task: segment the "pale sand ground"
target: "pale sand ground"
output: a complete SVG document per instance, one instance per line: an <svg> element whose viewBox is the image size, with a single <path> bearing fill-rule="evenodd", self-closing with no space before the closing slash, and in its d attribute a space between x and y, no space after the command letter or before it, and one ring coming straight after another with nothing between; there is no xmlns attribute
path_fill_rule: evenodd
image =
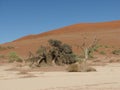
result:
<svg viewBox="0 0 120 90"><path fill-rule="evenodd" d="M21 77L23 76L21 75L16 74L19 72L15 71L3 71L9 67L4 66L0 66L0 90L120 90L120 64L114 63L115 64L110 64L106 66L96 66L97 72L81 72L77 73L61 72L32 72L29 74L33 75L33 74L38 77L24 78L18 78Z"/></svg>

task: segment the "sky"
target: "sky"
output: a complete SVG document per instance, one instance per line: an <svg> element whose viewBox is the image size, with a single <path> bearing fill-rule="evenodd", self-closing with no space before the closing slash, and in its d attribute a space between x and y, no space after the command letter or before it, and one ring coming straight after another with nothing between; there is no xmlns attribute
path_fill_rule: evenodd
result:
<svg viewBox="0 0 120 90"><path fill-rule="evenodd" d="M44 32L48 32L46 31L52 30L66 26L78 23L99 22L111 21L116 20L120 20L120 0L0 0L0 41L1 45L3 43L12 41L24 36L31 34L38 34Z"/></svg>

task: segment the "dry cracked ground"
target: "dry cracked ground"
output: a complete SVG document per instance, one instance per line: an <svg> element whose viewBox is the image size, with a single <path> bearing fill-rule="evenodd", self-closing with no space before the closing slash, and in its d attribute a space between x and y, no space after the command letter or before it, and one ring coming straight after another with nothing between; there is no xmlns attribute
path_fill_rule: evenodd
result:
<svg viewBox="0 0 120 90"><path fill-rule="evenodd" d="M41 71L27 72L29 73L12 70L13 66L11 65L5 64L7 65L0 65L0 90L120 90L120 63L112 63L104 66L95 66L95 67L97 70L97 72L73 72L73 73L61 71L57 72L45 72ZM28 69L26 66L26 70Z"/></svg>

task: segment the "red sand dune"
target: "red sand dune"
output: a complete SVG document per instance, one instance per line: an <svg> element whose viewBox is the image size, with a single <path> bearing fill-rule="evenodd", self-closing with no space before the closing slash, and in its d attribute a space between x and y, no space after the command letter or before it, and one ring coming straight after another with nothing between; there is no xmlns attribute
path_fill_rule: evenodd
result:
<svg viewBox="0 0 120 90"><path fill-rule="evenodd" d="M16 48L11 50L0 51L0 54L5 54L12 51L16 51L18 53L23 56L25 56L27 55L29 51L34 51L41 45L47 45L47 40L52 39L56 39L61 40L66 43L68 43L73 46L74 50L76 45L80 45L83 41L83 37L87 37L89 42L91 40L92 40L96 37L98 39L100 39L100 43L106 45L111 46L120 47L120 21L114 21L110 22L94 23L82 23L69 26L64 27L56 30L54 30L47 32L35 35L31 35L23 37L12 42L6 43L2 45L5 46L13 46Z"/></svg>

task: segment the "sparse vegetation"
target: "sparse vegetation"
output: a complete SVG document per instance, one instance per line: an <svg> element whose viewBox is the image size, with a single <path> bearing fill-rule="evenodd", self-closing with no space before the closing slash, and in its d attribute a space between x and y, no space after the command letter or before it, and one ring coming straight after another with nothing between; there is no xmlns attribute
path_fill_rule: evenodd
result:
<svg viewBox="0 0 120 90"><path fill-rule="evenodd" d="M61 41L57 40L50 40L48 41L49 45L50 46L46 47L42 46L37 50L36 55L33 55L30 51L29 59L27 60L31 61L31 65L35 64L35 62L37 66L40 66L43 62L47 64L55 64L60 65L67 64L71 64L76 62L76 55L73 53L72 48L72 47L67 44L63 44Z"/></svg>
<svg viewBox="0 0 120 90"><path fill-rule="evenodd" d="M104 48L109 48L109 46L105 45Z"/></svg>
<svg viewBox="0 0 120 90"><path fill-rule="evenodd" d="M94 58L93 53L98 51L99 45L98 44L99 40L95 38L91 43L88 43L87 38L84 38L84 41L81 47L81 48L84 53L84 57L86 61L88 58L93 58L93 56Z"/></svg>
<svg viewBox="0 0 120 90"><path fill-rule="evenodd" d="M85 63L84 62L82 63L77 64L79 63L77 63L69 65L67 69L68 72L92 72L97 70L95 69L94 68L89 66Z"/></svg>
<svg viewBox="0 0 120 90"><path fill-rule="evenodd" d="M68 66L67 71L70 72L79 72L79 68L78 64L72 64Z"/></svg>
<svg viewBox="0 0 120 90"><path fill-rule="evenodd" d="M5 46L0 46L0 51L3 51L9 49L14 49L14 47L13 46L9 46L3 47Z"/></svg>
<svg viewBox="0 0 120 90"><path fill-rule="evenodd" d="M7 56L0 54L0 58L5 58Z"/></svg>
<svg viewBox="0 0 120 90"><path fill-rule="evenodd" d="M10 46L5 47L8 49L14 49L16 47Z"/></svg>
<svg viewBox="0 0 120 90"><path fill-rule="evenodd" d="M98 52L103 55L107 54L103 51Z"/></svg>
<svg viewBox="0 0 120 90"><path fill-rule="evenodd" d="M119 55L120 55L120 49L116 50L114 50L113 49L112 54Z"/></svg>
<svg viewBox="0 0 120 90"><path fill-rule="evenodd" d="M0 51L6 50L6 47L4 47L0 46Z"/></svg>
<svg viewBox="0 0 120 90"><path fill-rule="evenodd" d="M22 59L18 56L16 52L10 52L8 56L9 60L9 62L16 62L14 61L18 62L22 62Z"/></svg>

